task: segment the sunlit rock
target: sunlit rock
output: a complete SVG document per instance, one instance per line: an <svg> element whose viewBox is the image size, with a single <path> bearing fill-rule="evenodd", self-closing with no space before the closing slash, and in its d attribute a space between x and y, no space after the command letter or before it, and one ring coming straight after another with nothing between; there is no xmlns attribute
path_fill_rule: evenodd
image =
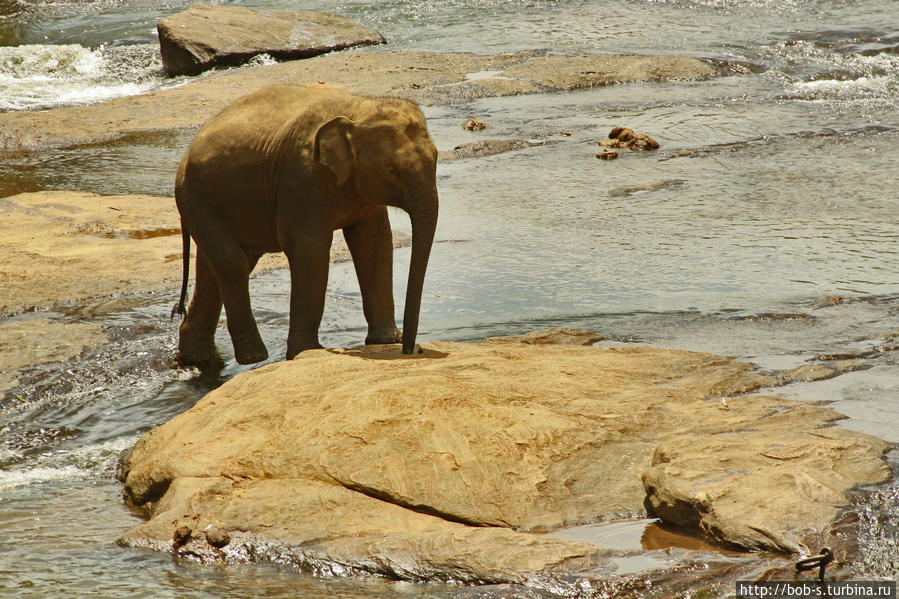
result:
<svg viewBox="0 0 899 599"><path fill-rule="evenodd" d="M614 56L546 57L537 52L491 55L413 51L389 52L347 51L296 61L245 68L237 72L202 78L188 84L143 95L119 98L101 104L36 112L24 111L0 113L0 150L34 149L69 146L117 138L132 133L197 127L237 99L269 85L319 85L323 82L362 95L401 97L426 105L449 105L487 97L551 92L639 81L662 81L672 79L705 79L719 72L703 61L686 57L642 56ZM503 76L471 78L472 73L497 72Z"/></svg>
<svg viewBox="0 0 899 599"><path fill-rule="evenodd" d="M341 16L313 11L261 10L235 6L217 6L194 4L185 11L160 20L157 26L163 65L169 75L195 75L210 68L244 64L254 57L263 54L284 60L307 58L329 52L353 47L385 43L385 39L375 32Z"/></svg>
<svg viewBox="0 0 899 599"><path fill-rule="evenodd" d="M646 499L664 520L690 527L712 540L739 547L794 552L805 532L825 527L834 519L852 485L885 480L890 475L882 456L886 443L863 434L829 428L836 414L829 409L773 397L739 395L776 382L744 363L711 354L641 347L600 347L527 343L556 336L579 344L596 339L574 330L473 344L423 343L424 353L404 357L397 346L371 346L350 350L318 350L235 377L178 417L145 435L124 459L119 473L129 502L144 509L150 520L123 535L122 544L190 554L205 560L275 560L330 574L375 573L397 578L479 582L522 581L537 573L570 571L601 560L601 553L582 543L536 533L612 517L644 516ZM736 483L725 490L717 486L721 479Z"/></svg>

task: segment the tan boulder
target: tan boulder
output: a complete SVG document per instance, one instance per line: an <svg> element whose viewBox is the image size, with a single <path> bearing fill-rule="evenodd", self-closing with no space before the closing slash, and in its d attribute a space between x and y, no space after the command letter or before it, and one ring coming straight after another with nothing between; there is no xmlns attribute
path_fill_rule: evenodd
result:
<svg viewBox="0 0 899 599"><path fill-rule="evenodd" d="M701 79L713 77L717 72L713 66L688 57L676 56L634 56L612 55L591 55L587 56L559 56L539 57L505 70L501 76L530 82L553 91L587 88L620 83L643 81L661 81L683 79Z"/></svg>
<svg viewBox="0 0 899 599"><path fill-rule="evenodd" d="M788 417L773 413L757 420L752 429L720 435L686 435L663 442L655 450L651 466L643 475L648 501L655 513L668 523L698 530L707 538L728 546L766 551L801 552L804 539L825 528L847 504L846 492L861 482L884 482L891 475L879 456L889 448L887 442L843 429L823 426L843 416L826 408L799 406Z"/></svg>
<svg viewBox="0 0 899 599"><path fill-rule="evenodd" d="M344 17L323 12L280 10L256 10L244 7L194 4L185 11L160 20L157 25L163 65L169 75L195 75L215 67L241 65L255 56L265 53L277 59L287 60L305 58L347 48L385 43L384 38L375 32Z"/></svg>
<svg viewBox="0 0 899 599"><path fill-rule="evenodd" d="M364 571L411 579L423 577L477 581L520 580L530 573L569 568L597 558L583 543L545 544L551 538L531 532L643 513L647 487L653 497L690 485L695 475L691 460L715 458L732 470L752 470L752 485L767 490L769 501L758 505L748 496L708 493L706 504L713 513L735 498L755 511L753 522L766 522L770 540L748 546L784 551L797 546L784 540L828 524L846 502L845 493L854 484L884 480L890 476L882 455L886 443L863 434L827 428L835 413L823 408L766 396L734 397L725 405L716 396L745 392L775 382L742 362L702 353L638 347L612 348L506 342L478 344L426 343L422 354L403 357L394 345L304 352L298 358L238 375L178 417L145 435L123 460L119 475L129 501L146 509L150 521L125 534L122 543L171 551L176 530L187 551L208 558L280 559L340 572ZM800 426L809 431L808 450L791 458L790 465L825 483L829 492L809 493L779 471L783 463L733 443L716 453L708 449L730 436L751 435L766 449L794 443ZM852 461L857 476L829 477L830 459ZM738 534L726 538L700 526L712 539L739 545ZM814 509L794 511L798 501L813 503ZM223 535L230 539L226 556L219 547ZM788 523L781 513L790 508Z"/></svg>

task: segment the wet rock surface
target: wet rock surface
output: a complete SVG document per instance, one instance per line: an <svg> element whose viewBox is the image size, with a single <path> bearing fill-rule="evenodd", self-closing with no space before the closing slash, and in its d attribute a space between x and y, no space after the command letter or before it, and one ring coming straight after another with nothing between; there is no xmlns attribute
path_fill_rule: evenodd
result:
<svg viewBox="0 0 899 599"><path fill-rule="evenodd" d="M535 331L519 335L486 338L485 343L518 343L532 345L570 345L591 346L603 340L604 336L589 330L567 327L560 327Z"/></svg>
<svg viewBox="0 0 899 599"><path fill-rule="evenodd" d="M643 192L648 192L682 186L687 182L677 179L669 180L653 181L639 184L622 186L609 190L609 195L613 197L624 197ZM603 150L604 153L610 150Z"/></svg>
<svg viewBox="0 0 899 599"><path fill-rule="evenodd" d="M25 321L12 321L0 322L0 393L13 388L19 383L15 372L21 368L38 364L66 361L77 356L87 347L102 344L108 340L101 325L94 323L61 323L45 318L31 318Z"/></svg>
<svg viewBox="0 0 899 599"><path fill-rule="evenodd" d="M115 99L101 104L36 112L10 112L0 114L0 150L39 149L93 143L139 132L195 128L244 95L273 84L338 86L357 94L406 98L425 105L461 103L484 97L559 91L624 82L680 78L703 79L717 75L715 68L700 60L683 57L647 56L614 56L546 57L537 52L496 55L481 55L410 51L395 52L349 51L297 61L247 68L235 73L214 74L182 86L142 95ZM484 77L471 75L487 72L496 76Z"/></svg>
<svg viewBox="0 0 899 599"><path fill-rule="evenodd" d="M551 142L542 141L512 140L491 139L459 145L450 150L440 151L438 154L438 160L444 162L484 157L503 153L525 149L532 147L546 145Z"/></svg>
<svg viewBox="0 0 899 599"><path fill-rule="evenodd" d="M194 4L188 10L160 20L157 27L163 64L168 75L195 75L215 67L238 66L263 53L280 60L302 59L347 48L385 43L383 36L344 17L323 12L274 10L256 10L244 7Z"/></svg>
<svg viewBox="0 0 899 599"><path fill-rule="evenodd" d="M185 413L145 435L124 459L119 474L130 502L145 509L150 520L122 536L122 544L171 551L174 533L185 526L192 532L179 550L209 560L279 560L327 574L374 573L405 579L519 582L537 574L582 572L600 566L604 553L586 542L536 533L615 517L644 515L647 504L665 521L733 547L787 552L803 550L803 539L828 529L855 485L887 480L891 476L882 456L888 444L870 436L829 426L840 415L826 408L768 396L734 396L777 382L740 362L711 354L643 347L614 348L532 343L559 337L575 345L593 341L581 331L556 332L475 344L425 343L423 353L404 358L396 346L371 346L350 350L318 350L235 377Z"/></svg>

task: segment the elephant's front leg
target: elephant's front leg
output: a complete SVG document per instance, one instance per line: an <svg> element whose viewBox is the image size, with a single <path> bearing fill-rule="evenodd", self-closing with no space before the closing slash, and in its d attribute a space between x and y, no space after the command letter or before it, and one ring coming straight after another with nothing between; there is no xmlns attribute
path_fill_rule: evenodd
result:
<svg viewBox="0 0 899 599"><path fill-rule="evenodd" d="M331 230L315 234L299 234L283 243L289 264L291 276L290 321L287 345L286 359L290 360L304 350L322 348L317 336L324 309L330 259L330 250L333 234Z"/></svg>
<svg viewBox="0 0 899 599"><path fill-rule="evenodd" d="M402 342L402 335L395 323L393 288L393 245L392 234L386 208L381 208L370 218L343 229L346 241L351 253L360 286L363 302L363 310L368 326L368 333L365 344L389 344Z"/></svg>

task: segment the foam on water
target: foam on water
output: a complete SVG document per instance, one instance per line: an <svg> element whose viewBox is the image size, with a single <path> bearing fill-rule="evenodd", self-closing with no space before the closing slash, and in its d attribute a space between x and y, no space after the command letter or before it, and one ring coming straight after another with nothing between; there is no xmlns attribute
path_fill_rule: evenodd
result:
<svg viewBox="0 0 899 599"><path fill-rule="evenodd" d="M0 111L30 110L69 105L87 104L122 96L138 94L160 87L166 83L157 49L151 45L87 48L77 44L51 45L35 44L0 48Z"/></svg>
<svg viewBox="0 0 899 599"><path fill-rule="evenodd" d="M128 436L107 442L73 449L60 449L49 452L32 461L32 465L23 469L0 470L0 492L24 485L48 482L63 482L104 478L110 478L116 466L119 454L134 444L138 437Z"/></svg>

